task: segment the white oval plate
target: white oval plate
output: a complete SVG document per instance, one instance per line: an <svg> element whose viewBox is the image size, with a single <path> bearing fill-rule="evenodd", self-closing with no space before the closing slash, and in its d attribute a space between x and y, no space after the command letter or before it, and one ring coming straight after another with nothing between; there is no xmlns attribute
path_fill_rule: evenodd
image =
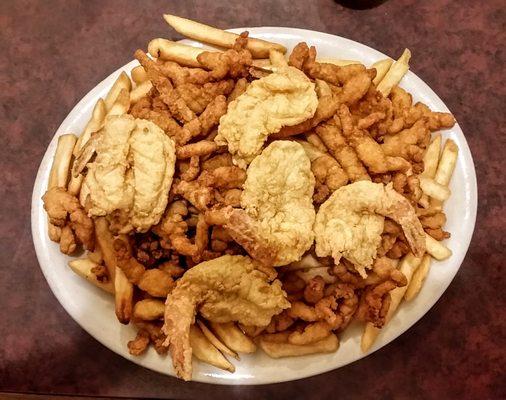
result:
<svg viewBox="0 0 506 400"><path fill-rule="evenodd" d="M477 206L476 177L472 158L466 139L457 123L452 129L443 132L444 138L452 138L460 149L457 166L450 186L452 194L445 207L448 220L446 228L452 235L446 244L453 250L453 257L443 262L434 262L422 291L412 302L402 304L395 316L378 338L375 344L367 354L363 354L360 349L361 327L356 324L345 331L340 337L341 344L339 350L332 354L315 355L293 358L271 359L260 351L253 355L241 355L241 361L232 360L237 371L233 374L194 361L193 380L218 384L267 384L304 378L338 368L361 358L381 348L400 335L420 319L435 303L446 289L459 269L468 248L474 228ZM174 376L170 356L159 356L152 348L140 358L129 355L126 343L136 335L133 327L121 325L115 318L113 299L72 272L66 265L70 258L60 253L58 245L48 240L46 215L43 209L41 198L45 192L50 168L58 136L69 132L80 133L84 127L98 98L105 95L121 71L129 72L138 62L132 61L109 76L88 93L74 108L59 127L45 154L38 171L33 191L31 216L33 237L37 255L41 268L53 292L61 304L76 322L101 343L118 354L140 365L165 374ZM333 35L306 30L273 27L232 29L238 33L247 29L252 36L282 43L290 49L302 40L317 47L319 56L359 60L369 65L386 55L359 43ZM419 78L409 71L400 85L411 93L416 101L421 101L436 111L449 111L440 98ZM414 54L414 65L416 70L416 54Z"/></svg>

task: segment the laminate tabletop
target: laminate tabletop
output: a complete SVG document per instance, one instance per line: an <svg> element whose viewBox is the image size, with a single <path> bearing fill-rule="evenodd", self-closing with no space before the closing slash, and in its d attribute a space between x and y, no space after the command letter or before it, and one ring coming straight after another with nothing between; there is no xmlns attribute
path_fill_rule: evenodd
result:
<svg viewBox="0 0 506 400"><path fill-rule="evenodd" d="M370 10L350 10L331 0L181 1L151 1L1 0L0 5L0 127L2 142L0 149L0 265L0 392L21 394L200 399L364 399L493 399L506 398L506 278L505 200L506 138L504 105L506 101L505 77L506 9L502 0L477 1L473 0L391 0ZM304 28L330 33L357 41L395 57L407 46L413 53L411 68L437 93L454 113L466 136L474 158L478 180L479 204L476 228L469 251L457 276L441 299L415 326L390 344L366 358L332 372L293 382L260 386L223 386L181 381L144 369L108 350L77 325L57 302L39 268L30 233L30 197L39 163L56 129L75 104L104 77L133 58L133 52L155 37L180 38L160 17L168 12L225 28L245 26L280 26Z"/></svg>

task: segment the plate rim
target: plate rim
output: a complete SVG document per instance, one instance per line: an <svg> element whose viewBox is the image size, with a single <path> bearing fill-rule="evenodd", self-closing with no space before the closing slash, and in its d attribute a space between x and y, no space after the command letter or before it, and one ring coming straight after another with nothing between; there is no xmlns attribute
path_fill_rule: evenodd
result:
<svg viewBox="0 0 506 400"><path fill-rule="evenodd" d="M39 166L33 186L31 202L31 233L39 266L51 290L58 301L72 319L85 331L96 340L110 350L124 358L133 362L140 366L167 376L175 377L173 370L168 368L162 372L143 362L143 358L133 357L112 347L103 339L84 326L85 325L70 308L58 288L58 283L48 273L49 269L44 258L44 247L39 234L46 229L40 223L42 209L41 200L39 196L41 186L45 192L45 185L47 181L44 176L52 160L57 137L66 132L60 132L69 120L74 119L73 115L81 109L90 99L95 97L103 83L111 79L125 69L130 68L138 64L136 60L132 60L114 71L98 83L82 97L67 115L58 127L47 147ZM293 381L325 373L343 367L366 357L389 344L410 329L432 309L446 291L460 269L467 253L473 236L476 222L478 199L477 183L474 160L465 136L457 121L456 126L463 140L464 148L459 150L459 155L465 154L468 159L465 165L467 169L464 182L468 185L465 191L469 194L470 206L470 217L467 229L468 233L464 244L465 250L460 253L460 259L453 275L442 285L443 289L440 294L432 299L426 310L403 329L398 330L394 336L386 340L380 347L376 346L353 361L340 366L335 366L331 363L314 369L307 368L296 373L294 377L286 377L270 379L266 378L248 380L243 378L227 379L220 375L216 376L212 374L194 374L192 381L214 384L227 385L260 385ZM325 40L331 42L337 39L347 42L351 45L374 53L379 57L390 57L375 49L356 41L337 35L306 29L286 27L263 26L259 27L242 27L227 30L238 33L248 29L253 37L264 34L276 36L281 35L301 36L309 43L311 36L319 36L319 40ZM410 70L410 77L420 84L426 86L433 97L442 104L444 108L449 109L433 89L420 78ZM183 38L182 43L195 43L190 40Z"/></svg>

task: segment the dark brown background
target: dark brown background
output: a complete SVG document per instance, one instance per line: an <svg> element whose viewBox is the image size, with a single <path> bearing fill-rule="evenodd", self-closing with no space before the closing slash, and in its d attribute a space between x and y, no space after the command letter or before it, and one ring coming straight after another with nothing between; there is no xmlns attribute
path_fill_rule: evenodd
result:
<svg viewBox="0 0 506 400"><path fill-rule="evenodd" d="M0 391L119 396L228 399L237 397L247 399L270 398L310 399L329 398L440 399L444 398L491 399L505 398L506 345L504 334L506 312L504 266L505 230L504 175L506 148L504 121L505 8L502 0L391 0L374 10L356 11L345 9L330 0L178 1L22 1L0 0L0 129L2 136L0 151L0 263ZM162 20L163 11L190 17L225 28L263 25L307 28L339 35L361 42L392 56L408 46L413 52L412 69L434 89L454 113L465 132L473 154L477 170L480 202L476 229L470 249L460 271L444 296L430 312L406 334L366 359L327 374L289 383L254 387L231 387L182 382L141 368L111 352L96 341L71 320L53 296L41 273L35 256L30 233L30 196L37 168L47 145L58 126L75 104L99 81L132 58L133 51L155 37L179 38Z"/></svg>

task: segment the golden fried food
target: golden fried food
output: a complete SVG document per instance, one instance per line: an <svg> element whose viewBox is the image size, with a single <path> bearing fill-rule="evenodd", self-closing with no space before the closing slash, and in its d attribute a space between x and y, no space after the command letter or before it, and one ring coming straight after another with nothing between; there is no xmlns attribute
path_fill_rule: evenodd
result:
<svg viewBox="0 0 506 400"><path fill-rule="evenodd" d="M223 256L213 260L204 262L187 271L177 282L175 287L167 298L166 306L165 319L163 330L167 336L167 341L172 357L176 374L186 380L190 380L192 371L191 360L192 351L189 339L189 330L194 321L195 314L198 310L206 320L217 322L224 322L237 321L246 325L264 326L268 324L272 316L277 314L289 306L278 280L268 284L266 275L256 269L255 263L247 257L237 256Z"/></svg>
<svg viewBox="0 0 506 400"><path fill-rule="evenodd" d="M151 122L134 118L130 116L107 117L103 129L90 144L94 142L97 155L94 161L89 164L85 182L90 191L91 207L89 211L91 215L99 216L108 215L117 210L124 211L128 216L128 221L121 231L125 233L133 229L140 231L146 231L153 225L157 224L167 205L167 195L171 185L175 162L175 149L174 142L164 134L160 128Z"/></svg>
<svg viewBox="0 0 506 400"><path fill-rule="evenodd" d="M184 35L224 48L214 51L155 38L148 45L149 55L138 49L134 55L141 65L119 75L104 99L98 99L87 127L79 138L71 134L60 137L44 200L50 238L58 242L62 253L72 254L84 247L86 257L69 262L72 270L95 286L113 295L118 322L135 325L138 335L126 345L132 355L142 355L151 344L160 355L170 351L177 376L191 380L193 355L202 362L233 372L235 368L225 356L238 357L237 353L253 353L259 348L272 358L337 351L339 335L354 319L366 323L361 348L366 351L403 300L412 300L420 291L430 268L430 257L443 261L452 254L442 241L451 235L443 229L447 220L441 205L450 195L449 182L457 161L458 148L450 138L441 150L441 134L432 132L452 127L456 121L451 114L432 111L423 103L414 104L412 95L398 85L409 68L409 49L397 61L382 59L368 67L359 61L317 58L316 48L299 42L286 60L284 46L249 37L248 31L239 35L166 14L167 22Z"/></svg>
<svg viewBox="0 0 506 400"><path fill-rule="evenodd" d="M261 152L263 145L270 134L277 132L284 126L295 125L312 117L316 110L318 102L313 83L301 72L292 67L284 67L264 78L256 80L250 84L244 93L229 104L227 112L220 121L218 135L214 140L219 144L228 145L228 150L232 154L237 165L244 168Z"/></svg>
<svg viewBox="0 0 506 400"><path fill-rule="evenodd" d="M343 187L335 191L331 196L320 208L316 217L315 226L316 254L321 257L332 255L337 264L342 256L352 262L359 273L363 276L367 275L366 269L371 267L381 241L384 223L384 217L387 216L400 224L413 253L421 256L425 250L425 233L412 205L401 195L394 191L392 187L365 181L360 181Z"/></svg>
<svg viewBox="0 0 506 400"><path fill-rule="evenodd" d="M44 207L48 215L50 223L54 225L62 228L60 242L61 246L60 248L64 254L72 254L76 249L76 240L84 245L87 250L94 250L94 237L93 233L94 227L93 220L88 216L76 197L67 192L64 188L54 187L47 191L43 197Z"/></svg>
<svg viewBox="0 0 506 400"><path fill-rule="evenodd" d="M257 236L261 237L266 246L260 246L258 250L267 251L271 261L270 265L278 266L299 260L312 244L313 240L313 226L315 214L312 198L314 186L314 180L309 159L301 145L295 142L281 141L274 141L258 156L253 160L248 169L240 204L255 224L247 230L258 230ZM241 244L246 232L228 225L231 235ZM258 258L257 251L249 253L254 258ZM259 256L264 259L266 254Z"/></svg>

